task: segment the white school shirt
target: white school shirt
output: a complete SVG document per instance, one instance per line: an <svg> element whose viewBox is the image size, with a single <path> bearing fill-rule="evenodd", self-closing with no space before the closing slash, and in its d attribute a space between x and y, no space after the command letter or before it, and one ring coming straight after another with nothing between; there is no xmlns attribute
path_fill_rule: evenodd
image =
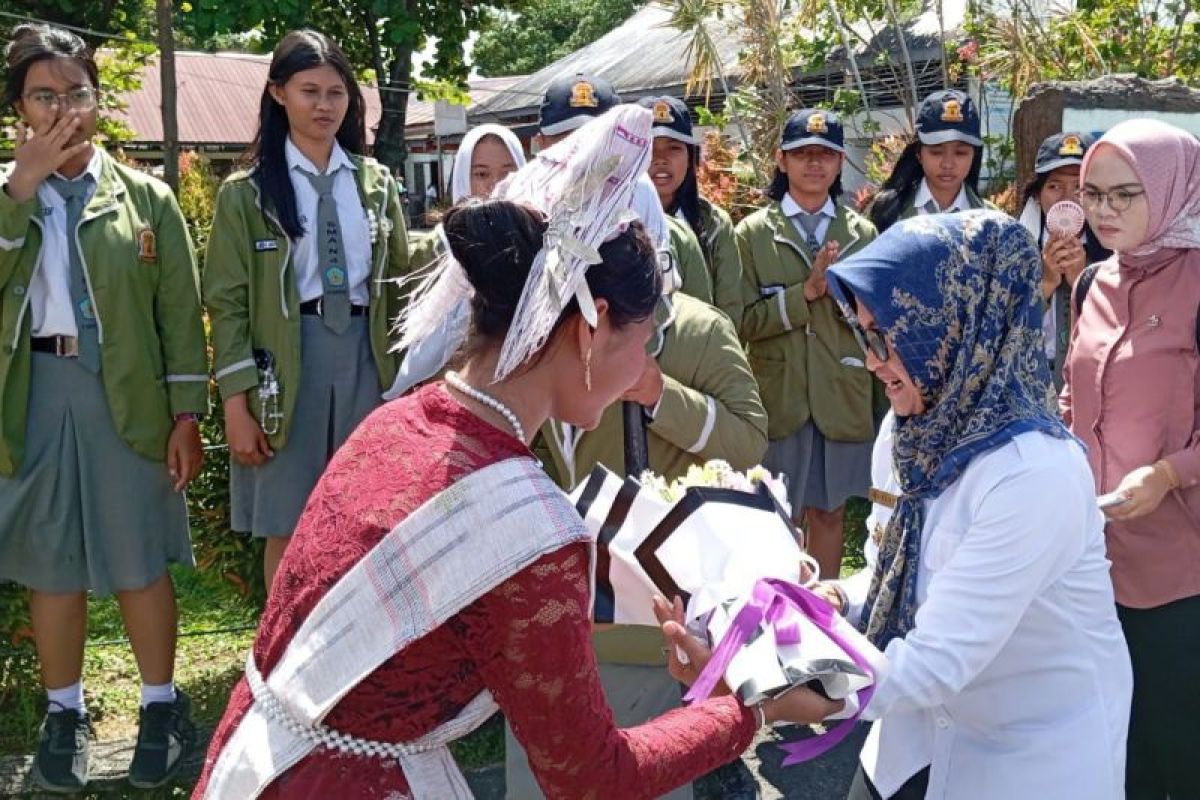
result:
<svg viewBox="0 0 1200 800"><path fill-rule="evenodd" d="M371 275L371 241L369 221L357 189L354 163L335 140L330 156L328 170L337 170L333 191L336 203L352 304L363 306L369 305L369 282ZM321 172L302 154L289 137L285 144L285 153L296 198L297 212L305 234L293 242L292 257L299 299L302 303L321 297L323 293L320 258L316 241L310 234L317 222L318 194L307 177L299 173L300 168L317 175Z"/></svg>
<svg viewBox="0 0 1200 800"><path fill-rule="evenodd" d="M1133 682L1128 653L1118 621L1092 476L1078 444L1030 431L973 460L955 483L925 505L915 629L885 649L891 667L862 716L875 721L859 759L882 796L890 796L918 770L931 765L928 798L994 800L1018 798L1079 798L1117 800L1123 797L1126 739ZM861 573L842 584L851 600L850 620L862 609L877 554L868 537L866 581ZM889 485L875 487L898 493L891 467L890 442L894 419L889 413L880 435L888 440L886 452L876 447L872 465L887 470Z"/></svg>
<svg viewBox="0 0 1200 800"><path fill-rule="evenodd" d="M925 208L930 201L936 202L926 180L923 177L914 200L914 205L918 214L923 215L932 213ZM955 213L970 210L971 206L964 184L960 187L960 191L949 208L943 209L941 213Z"/></svg>
<svg viewBox="0 0 1200 800"><path fill-rule="evenodd" d="M42 210L43 235L39 263L29 283L31 322L31 335L37 337L78 335L70 284L69 249L65 201L47 180L36 189ZM84 200L84 208L95 193L100 177L102 162L100 149L93 146L93 155L83 173L71 180L83 180L85 175L92 178Z"/></svg>
<svg viewBox="0 0 1200 800"><path fill-rule="evenodd" d="M802 239L807 239L807 233L799 221L799 214L806 213L792 197L786 192L781 202L781 210L785 216L789 218L799 233ZM836 206L829 197L823 206L817 213L821 214L821 219L814 233L817 240L823 244L830 225L837 213Z"/></svg>

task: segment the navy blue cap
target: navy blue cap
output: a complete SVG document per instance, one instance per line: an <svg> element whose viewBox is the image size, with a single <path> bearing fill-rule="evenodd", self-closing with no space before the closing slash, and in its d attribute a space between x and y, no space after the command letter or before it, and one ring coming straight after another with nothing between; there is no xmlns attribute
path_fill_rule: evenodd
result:
<svg viewBox="0 0 1200 800"><path fill-rule="evenodd" d="M961 141L977 147L982 146L980 117L974 102L964 91L948 89L932 93L920 103L915 126L918 138L923 145L935 145L953 141Z"/></svg>
<svg viewBox="0 0 1200 800"><path fill-rule="evenodd" d="M669 96L654 96L642 98L639 102L640 106L650 109L653 113L652 136L672 138L690 145L697 144L688 107L682 100Z"/></svg>
<svg viewBox="0 0 1200 800"><path fill-rule="evenodd" d="M542 134L555 135L574 131L593 118L601 115L622 101L609 82L580 73L570 76L564 76L552 82L545 92L540 110L539 129Z"/></svg>
<svg viewBox="0 0 1200 800"><path fill-rule="evenodd" d="M828 110L817 108L808 108L793 113L785 125L780 146L783 151L787 151L810 145L818 145L840 152L845 153L843 125L836 114Z"/></svg>
<svg viewBox="0 0 1200 800"><path fill-rule="evenodd" d="M1035 172L1039 174L1047 173L1064 166L1081 165L1088 148L1094 143L1093 137L1087 134L1076 132L1063 132L1047 137L1039 147L1035 162Z"/></svg>

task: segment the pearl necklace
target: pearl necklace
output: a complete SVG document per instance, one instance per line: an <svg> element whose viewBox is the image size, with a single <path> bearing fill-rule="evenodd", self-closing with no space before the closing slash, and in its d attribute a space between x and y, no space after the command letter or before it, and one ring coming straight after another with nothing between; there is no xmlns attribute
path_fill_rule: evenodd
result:
<svg viewBox="0 0 1200 800"><path fill-rule="evenodd" d="M523 443L527 442L524 429L518 417L509 407L490 395L466 383L456 372L448 371L445 375L446 382L462 393L475 400L481 404L494 410L506 419L515 433L517 438Z"/></svg>

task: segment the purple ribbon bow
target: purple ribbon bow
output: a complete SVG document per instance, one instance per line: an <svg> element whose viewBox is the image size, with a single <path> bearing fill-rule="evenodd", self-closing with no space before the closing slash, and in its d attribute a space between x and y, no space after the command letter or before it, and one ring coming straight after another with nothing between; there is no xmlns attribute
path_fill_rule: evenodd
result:
<svg viewBox="0 0 1200 800"><path fill-rule="evenodd" d="M750 596L717 646L705 668L684 698L685 702L690 703L709 697L736 654L762 624L773 630L777 643L785 645L800 643L800 616L805 617L825 633L860 667L871 677L872 683L858 692L859 711L824 734L798 742L780 745L787 754L782 766L788 766L810 760L827 752L847 737L874 693L874 672L866 658L835 627L836 616L829 604L805 588L780 579L764 578L756 582Z"/></svg>

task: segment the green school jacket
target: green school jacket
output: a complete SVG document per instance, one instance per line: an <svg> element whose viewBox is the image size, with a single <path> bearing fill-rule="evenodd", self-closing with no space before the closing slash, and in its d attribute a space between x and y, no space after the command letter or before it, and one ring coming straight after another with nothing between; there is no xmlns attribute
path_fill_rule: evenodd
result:
<svg viewBox="0 0 1200 800"><path fill-rule="evenodd" d="M742 266L733 223L727 212L702 197L699 202L705 233L703 249L713 289L713 305L727 314L736 328L740 328L743 313L742 294Z"/></svg>
<svg viewBox="0 0 1200 800"><path fill-rule="evenodd" d="M681 292L709 304L713 302L712 285L702 249L698 240L688 224L671 216L667 216L672 254L676 261L682 281Z"/></svg>
<svg viewBox="0 0 1200 800"><path fill-rule="evenodd" d="M803 284L811 272L811 252L791 221L783 213L778 201L744 219L736 228L742 258L744 311L741 332L768 416L770 440L783 439L799 430L810 418L825 437L833 441L858 442L874 439L872 376L865 367L864 354L832 298L827 295L810 304L804 299ZM836 217L831 223L825 241L836 240L841 244L840 259L862 248L876 237L875 228L867 219L839 204Z"/></svg>
<svg viewBox="0 0 1200 800"><path fill-rule="evenodd" d="M212 328L215 372L222 399L247 391L250 410L257 417L259 411L258 372L252 351L262 348L274 353L281 394L282 420L277 433L268 438L275 449L285 445L292 420L301 365L299 300L291 256L292 244L271 212L262 208L258 190L248 171L231 174L220 189L206 257L203 285ZM371 348L379 374L381 390L391 386L398 364L397 355L388 351L389 328L400 308L400 289L394 281L408 270L408 242L396 184L387 169L371 158L351 154L361 200L372 223L372 275L368 316Z"/></svg>
<svg viewBox="0 0 1200 800"><path fill-rule="evenodd" d="M675 321L665 330L657 360L664 375L664 394L654 419L648 425L649 465L653 471L670 479L683 475L691 465L724 458L739 470L757 465L766 449L766 417L753 376L731 323L716 309L691 297L677 293L673 297ZM595 464L603 464L617 474L624 474L623 419L620 402L605 410L597 429L583 433L575 449L573 470L564 455L561 427L551 421L541 429L553 461L547 463L548 471L564 489L569 490L588 477Z"/></svg>
<svg viewBox="0 0 1200 800"><path fill-rule="evenodd" d="M195 260L185 221L169 188L159 180L120 164L103 152L100 178L77 232L99 328L102 380L117 434L139 455L164 462L175 413L208 413L208 369ZM19 204L0 188L0 471L0 475L13 476L23 459L30 384L31 345L30 281L42 265L42 208L37 197ZM0 183L6 183L13 165L0 168Z"/></svg>

